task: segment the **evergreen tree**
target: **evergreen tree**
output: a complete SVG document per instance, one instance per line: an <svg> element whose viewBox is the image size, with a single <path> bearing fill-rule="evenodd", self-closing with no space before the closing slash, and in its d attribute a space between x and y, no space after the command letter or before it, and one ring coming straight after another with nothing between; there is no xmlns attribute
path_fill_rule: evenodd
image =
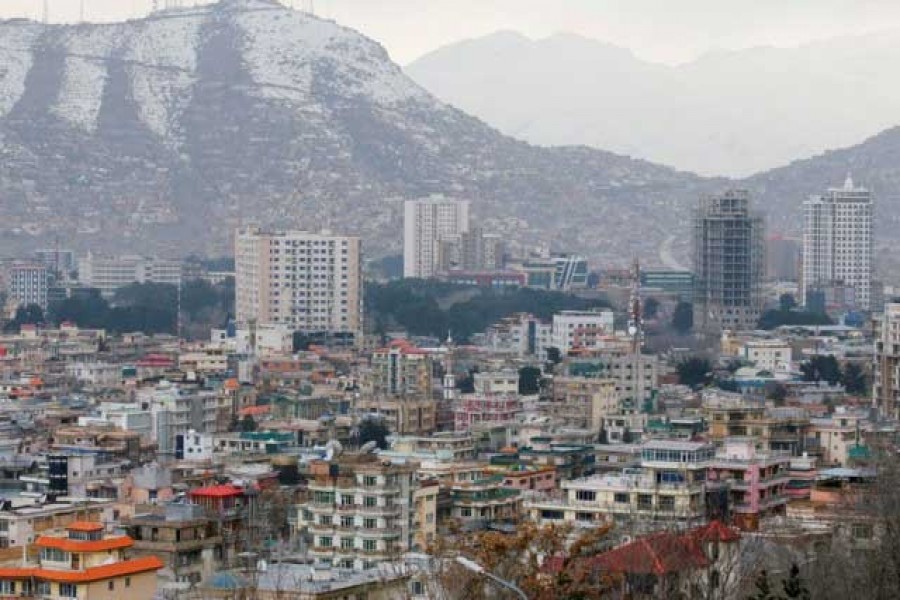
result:
<svg viewBox="0 0 900 600"><path fill-rule="evenodd" d="M757 576L754 582L755 591L753 595L749 596L747 600L779 600L772 592L767 571L762 569Z"/></svg>
<svg viewBox="0 0 900 600"><path fill-rule="evenodd" d="M804 600L809 600L811 596L809 591L800 575L799 568L796 563L792 565L787 579L781 580L785 598L789 600L795 599Z"/></svg>

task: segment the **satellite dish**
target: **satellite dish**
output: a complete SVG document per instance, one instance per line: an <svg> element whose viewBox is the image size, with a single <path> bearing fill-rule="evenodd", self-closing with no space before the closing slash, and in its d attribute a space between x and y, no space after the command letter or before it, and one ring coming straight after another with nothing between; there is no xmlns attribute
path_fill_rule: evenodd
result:
<svg viewBox="0 0 900 600"><path fill-rule="evenodd" d="M361 454L368 454L373 452L378 446L377 442L373 440L366 443L359 450Z"/></svg>
<svg viewBox="0 0 900 600"><path fill-rule="evenodd" d="M343 451L343 446L336 440L330 440L325 447L325 460L330 461L334 458L341 455Z"/></svg>

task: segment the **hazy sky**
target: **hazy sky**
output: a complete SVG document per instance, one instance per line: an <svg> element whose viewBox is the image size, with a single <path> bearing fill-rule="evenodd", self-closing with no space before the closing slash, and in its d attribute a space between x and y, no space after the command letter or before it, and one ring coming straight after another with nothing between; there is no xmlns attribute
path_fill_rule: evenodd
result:
<svg viewBox="0 0 900 600"><path fill-rule="evenodd" d="M516 30L536 38L562 31L571 31L633 49L642 58L671 63L685 61L711 49L727 49L761 45L790 46L824 38L900 27L900 1L896 0L313 0L318 13L360 30L385 45L395 60L406 64L427 51L460 39L479 36L501 29ZM113 20L146 14L152 0L84 0L87 20ZM0 15L40 18L43 0L0 0ZM77 21L82 0L49 0L51 21ZM306 6L311 0L292 0L295 7ZM180 0L184 4L191 5L195 0Z"/></svg>

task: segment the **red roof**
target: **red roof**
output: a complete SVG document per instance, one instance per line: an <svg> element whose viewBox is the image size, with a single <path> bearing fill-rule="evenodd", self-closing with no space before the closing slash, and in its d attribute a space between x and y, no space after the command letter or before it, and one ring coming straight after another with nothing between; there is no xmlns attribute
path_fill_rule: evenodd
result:
<svg viewBox="0 0 900 600"><path fill-rule="evenodd" d="M241 416L248 416L246 415L255 416L264 415L269 413L271 406L269 405L260 405L256 406L250 406L242 408L239 412Z"/></svg>
<svg viewBox="0 0 900 600"><path fill-rule="evenodd" d="M591 559L592 565L602 570L617 573L666 575L666 574L706 567L710 563L699 544L689 536L666 532L640 537L632 542L621 546Z"/></svg>
<svg viewBox="0 0 900 600"><path fill-rule="evenodd" d="M0 580L7 579L27 579L33 577L50 581L70 583L88 582L114 578L160 569L164 566L161 560L155 556L149 556L88 568L82 571L64 571L38 568L34 567L16 568L0 568Z"/></svg>
<svg viewBox="0 0 900 600"><path fill-rule="evenodd" d="M689 533L700 542L708 542L712 541L721 542L731 542L738 541L741 536L736 530L727 526L720 521L714 520L708 524L693 530Z"/></svg>
<svg viewBox="0 0 900 600"><path fill-rule="evenodd" d="M99 540L75 540L67 538L47 536L41 536L34 542L36 546L47 548L53 548L68 552L100 552L131 547L133 544L133 539L128 536L122 536L107 538Z"/></svg>
<svg viewBox="0 0 900 600"><path fill-rule="evenodd" d="M193 490L188 493L192 496L215 497L231 497L242 496L244 493L244 489L230 484L198 488Z"/></svg>
<svg viewBox="0 0 900 600"><path fill-rule="evenodd" d="M69 524L65 529L70 531L89 532L101 531L105 528L101 523L86 521L76 521Z"/></svg>

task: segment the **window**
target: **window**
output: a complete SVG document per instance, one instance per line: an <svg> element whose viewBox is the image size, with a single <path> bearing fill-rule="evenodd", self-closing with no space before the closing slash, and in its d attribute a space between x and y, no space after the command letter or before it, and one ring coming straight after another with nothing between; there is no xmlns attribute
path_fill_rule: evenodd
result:
<svg viewBox="0 0 900 600"><path fill-rule="evenodd" d="M16 581L11 581L5 580L0 582L0 593L4 594L8 594L12 595L16 593Z"/></svg>
<svg viewBox="0 0 900 600"><path fill-rule="evenodd" d="M377 550L377 542L374 540L364 540L363 543L363 549L366 551L373 551Z"/></svg>
<svg viewBox="0 0 900 600"><path fill-rule="evenodd" d="M373 496L366 496L364 499L364 506L369 507L373 507L377 506L377 498Z"/></svg>
<svg viewBox="0 0 900 600"><path fill-rule="evenodd" d="M364 486L369 487L373 487L377 485L377 477L375 476L365 476L363 479Z"/></svg>
<svg viewBox="0 0 900 600"><path fill-rule="evenodd" d="M113 591L115 587L115 583L114 580L110 580L108 583L108 589L109 591Z"/></svg>
<svg viewBox="0 0 900 600"><path fill-rule="evenodd" d="M377 519L373 518L365 518L364 521L364 528L367 529L376 529L377 527Z"/></svg>
<svg viewBox="0 0 900 600"><path fill-rule="evenodd" d="M614 502L619 503L626 504L630 502L630 495L626 493L614 493Z"/></svg>
<svg viewBox="0 0 900 600"><path fill-rule="evenodd" d="M596 501L596 491L580 490L576 490L576 499L579 501Z"/></svg>
<svg viewBox="0 0 900 600"><path fill-rule="evenodd" d="M324 548L328 548L332 547L332 538L328 536L325 536L320 538L319 542L319 546Z"/></svg>
<svg viewBox="0 0 900 600"><path fill-rule="evenodd" d="M65 583L61 583L59 586L59 596L69 598L77 598L77 585Z"/></svg>
<svg viewBox="0 0 900 600"><path fill-rule="evenodd" d="M350 528L354 527L354 517L350 516L341 516L341 527L346 528Z"/></svg>
<svg viewBox="0 0 900 600"><path fill-rule="evenodd" d="M42 596L47 596L51 595L51 587L49 582L39 581L36 586L36 591L37 595Z"/></svg>
<svg viewBox="0 0 900 600"><path fill-rule="evenodd" d="M873 536L873 526L870 524L857 523L852 525L852 537L855 539L871 539Z"/></svg>
<svg viewBox="0 0 900 600"><path fill-rule="evenodd" d="M125 586L126 588L130 587L131 581L130 577L126 577L125 580Z"/></svg>
<svg viewBox="0 0 900 600"><path fill-rule="evenodd" d="M341 538L340 544L342 549L353 549L354 547L354 539L352 538Z"/></svg>
<svg viewBox="0 0 900 600"><path fill-rule="evenodd" d="M675 508L675 498L672 496L660 496L658 506L660 511L673 511Z"/></svg>

